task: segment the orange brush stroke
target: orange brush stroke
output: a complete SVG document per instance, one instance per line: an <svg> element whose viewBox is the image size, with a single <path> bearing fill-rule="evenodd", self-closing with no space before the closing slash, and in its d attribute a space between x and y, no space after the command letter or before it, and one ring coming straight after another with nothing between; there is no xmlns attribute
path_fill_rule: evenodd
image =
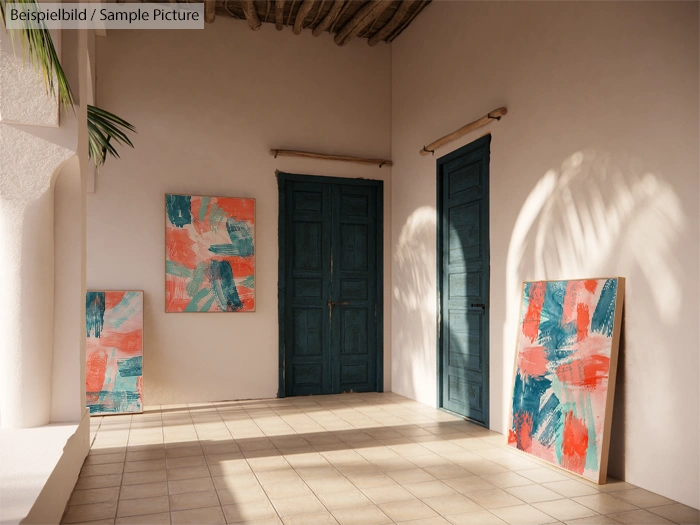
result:
<svg viewBox="0 0 700 525"><path fill-rule="evenodd" d="M562 452L562 466L567 469L578 474L582 474L585 467L588 442L588 431L583 421L575 417L571 411L565 417L564 426Z"/></svg>
<svg viewBox="0 0 700 525"><path fill-rule="evenodd" d="M210 201L207 205L207 209L205 215L204 220L200 221L199 217L202 201L202 197L192 197L191 202L192 225L193 225L195 230L198 234L202 234L211 231L211 222L208 220L210 207Z"/></svg>
<svg viewBox="0 0 700 525"><path fill-rule="evenodd" d="M126 333L113 333L105 334L100 338L103 346L117 348L121 353L137 355L142 351L143 341L142 330L141 329Z"/></svg>
<svg viewBox="0 0 700 525"><path fill-rule="evenodd" d="M227 216L233 218L238 221L246 221L252 224L254 223L255 215L255 203L254 199L226 198L213 198L212 202L216 203L219 207L225 211Z"/></svg>
<svg viewBox="0 0 700 525"><path fill-rule="evenodd" d="M563 383L575 386L585 387L591 390L595 388L608 378L610 358L599 355L594 355L586 359L576 359L570 363L560 365L556 370L556 374L559 380Z"/></svg>
<svg viewBox="0 0 700 525"><path fill-rule="evenodd" d="M582 341L587 338L588 334L588 330L590 325L590 313L588 305L583 303L577 303L577 341Z"/></svg>
<svg viewBox="0 0 700 525"><path fill-rule="evenodd" d="M528 309L525 315L522 325L522 333L533 343L538 335L541 312L544 300L546 283L542 282L537 282L531 284Z"/></svg>
<svg viewBox="0 0 700 525"><path fill-rule="evenodd" d="M191 269L196 266L196 256L192 247L195 243L189 236L188 230L168 227L166 234L166 241L168 260L181 264Z"/></svg>
<svg viewBox="0 0 700 525"><path fill-rule="evenodd" d="M591 293L595 293L597 286L597 280L585 280L584 285L586 289L587 290Z"/></svg>
<svg viewBox="0 0 700 525"><path fill-rule="evenodd" d="M104 349L100 349L95 352L87 356L86 363L86 392L100 392L104 383L108 357L107 353Z"/></svg>
<svg viewBox="0 0 700 525"><path fill-rule="evenodd" d="M230 264L234 278L238 281L254 274L255 261L253 256L249 257L230 256L232 257L214 258L217 260L225 260Z"/></svg>
<svg viewBox="0 0 700 525"><path fill-rule="evenodd" d="M122 300L126 293L127 292L116 291L111 292L105 292L105 310L109 310L113 308L119 304Z"/></svg>
<svg viewBox="0 0 700 525"><path fill-rule="evenodd" d="M186 295L186 291L185 290L187 282L184 278L182 278L170 275L166 275L166 312L182 312L189 303L189 299Z"/></svg>
<svg viewBox="0 0 700 525"><path fill-rule="evenodd" d="M526 347L520 353L518 367L522 374L532 376L543 376L547 371L547 359L544 348L542 346Z"/></svg>

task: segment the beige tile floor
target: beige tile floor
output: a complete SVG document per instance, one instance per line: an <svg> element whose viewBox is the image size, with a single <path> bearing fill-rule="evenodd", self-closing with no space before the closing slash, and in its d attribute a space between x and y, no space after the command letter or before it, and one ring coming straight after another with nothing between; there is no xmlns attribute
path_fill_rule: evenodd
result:
<svg viewBox="0 0 700 525"><path fill-rule="evenodd" d="M597 486L530 459L505 447L503 436L395 394L355 394L149 407L143 414L91 418L92 446L61 523L86 524L283 524L287 525L476 524L699 524L699 511L613 478L605 485Z"/></svg>

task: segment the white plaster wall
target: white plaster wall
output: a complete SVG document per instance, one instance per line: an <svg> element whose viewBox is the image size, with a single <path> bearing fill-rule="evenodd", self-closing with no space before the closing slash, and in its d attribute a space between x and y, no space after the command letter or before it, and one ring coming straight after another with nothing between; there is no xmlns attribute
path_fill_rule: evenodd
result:
<svg viewBox="0 0 700 525"><path fill-rule="evenodd" d="M80 161L76 155L66 164L58 175L54 188L54 200L55 276L53 351L53 362L51 408L51 422L79 421L85 409L85 327L85 189L81 182Z"/></svg>
<svg viewBox="0 0 700 525"><path fill-rule="evenodd" d="M271 23L253 33L245 22L219 17L202 31L115 31L97 40L97 79L96 98L98 105L127 119L138 128L134 150L120 148L121 160L110 159L97 177L95 194L87 195L87 289L143 289L145 293L144 400L147 405L226 399L276 397L278 382L277 278L277 228L278 194L275 170L303 174L372 178L385 180L385 247L390 247L390 169L341 163L270 157L269 148L284 148L386 158L390 153L390 47L370 48L365 41L356 40L340 49L327 34L315 38L307 31L296 37L289 28L279 33ZM164 196L166 192L256 198L256 312L231 314L164 313ZM385 389L390 390L390 301L385 301ZM385 257L386 298L390 292L390 256Z"/></svg>
<svg viewBox="0 0 700 525"><path fill-rule="evenodd" d="M507 421L521 280L616 275L627 277L623 349L614 413L610 474L698 508L699 497L698 289L699 285L698 52L698 4L677 2L433 2L392 45L392 147L393 339L392 390L431 405L436 403L435 293L435 159L491 131L491 288L490 303L491 425L503 433ZM508 116L437 151L435 157L419 157L418 150L425 144L502 105L508 106Z"/></svg>
<svg viewBox="0 0 700 525"><path fill-rule="evenodd" d="M59 108L56 102L56 96L48 96L48 84L44 82L38 69L31 64L27 50L23 50L21 42L18 37L13 45L10 35L5 31L4 24L0 34L0 43L4 40L5 44L0 46L0 122L9 123L15 123L57 127L59 123ZM51 31L52 38L59 57L61 56L61 31ZM54 93L58 92L54 83Z"/></svg>

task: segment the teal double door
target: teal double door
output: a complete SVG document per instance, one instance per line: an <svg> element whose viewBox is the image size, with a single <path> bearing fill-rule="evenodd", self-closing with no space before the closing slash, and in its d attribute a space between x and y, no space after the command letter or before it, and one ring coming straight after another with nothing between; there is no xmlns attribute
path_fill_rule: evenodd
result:
<svg viewBox="0 0 700 525"><path fill-rule="evenodd" d="M488 135L439 159L437 165L438 244L437 248L438 294L438 406L466 417L485 426L489 426L489 345L488 336L489 314L489 172L490 140L492 136Z"/></svg>
<svg viewBox="0 0 700 525"><path fill-rule="evenodd" d="M382 391L382 181L305 176L278 173L279 197L279 326L280 338L279 397L289 396L377 391Z"/></svg>

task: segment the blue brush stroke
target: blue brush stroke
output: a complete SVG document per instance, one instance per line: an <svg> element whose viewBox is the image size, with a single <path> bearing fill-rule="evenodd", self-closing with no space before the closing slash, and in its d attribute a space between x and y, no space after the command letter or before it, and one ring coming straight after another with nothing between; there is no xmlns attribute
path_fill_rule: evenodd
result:
<svg viewBox="0 0 700 525"><path fill-rule="evenodd" d="M601 293L600 298L594 312L591 323L591 331L603 334L608 337L611 337L613 332L615 308L616 304L617 283L617 279L608 279L604 284Z"/></svg>
<svg viewBox="0 0 700 525"><path fill-rule="evenodd" d="M192 224L191 203L191 196L175 195L168 194L166 197L166 210L169 221L172 225L181 228L188 224Z"/></svg>
<svg viewBox="0 0 700 525"><path fill-rule="evenodd" d="M207 272L207 277L211 285L211 287L217 299L219 309L223 311L236 311L242 308L243 304L239 297L234 281L232 269L228 261L223 261L211 260Z"/></svg>
<svg viewBox="0 0 700 525"><path fill-rule="evenodd" d="M560 409L560 401L556 394L552 393L540 410L537 417L533 423L533 436L536 430L539 434L537 438L540 443L546 447L550 447L553 444L557 434L561 428L561 419L562 415Z"/></svg>
<svg viewBox="0 0 700 525"><path fill-rule="evenodd" d="M117 363L118 367L119 375L123 377L142 376L142 356L136 356L129 358L119 359Z"/></svg>
<svg viewBox="0 0 700 525"><path fill-rule="evenodd" d="M91 337L91 334L98 338L100 337L104 324L105 302L105 292L86 292L86 329L87 337Z"/></svg>
<svg viewBox="0 0 700 525"><path fill-rule="evenodd" d="M518 370L516 375L513 400L513 414L520 413L527 413L532 416L533 424L535 419L539 412L541 400L545 393L552 383L550 380L543 376L532 377L530 376L523 377Z"/></svg>
<svg viewBox="0 0 700 525"><path fill-rule="evenodd" d="M533 427L532 431L533 435L536 434L542 425L548 422L558 407L560 403L558 398L555 394L551 394L547 400L537 412L536 417L533 417Z"/></svg>
<svg viewBox="0 0 700 525"><path fill-rule="evenodd" d="M570 356L574 352L570 348L576 342L577 328L575 321L562 325L564 297L566 290L566 281L559 282L550 282L546 284L544 300L540 319L538 341L546 350L548 362L555 364Z"/></svg>

